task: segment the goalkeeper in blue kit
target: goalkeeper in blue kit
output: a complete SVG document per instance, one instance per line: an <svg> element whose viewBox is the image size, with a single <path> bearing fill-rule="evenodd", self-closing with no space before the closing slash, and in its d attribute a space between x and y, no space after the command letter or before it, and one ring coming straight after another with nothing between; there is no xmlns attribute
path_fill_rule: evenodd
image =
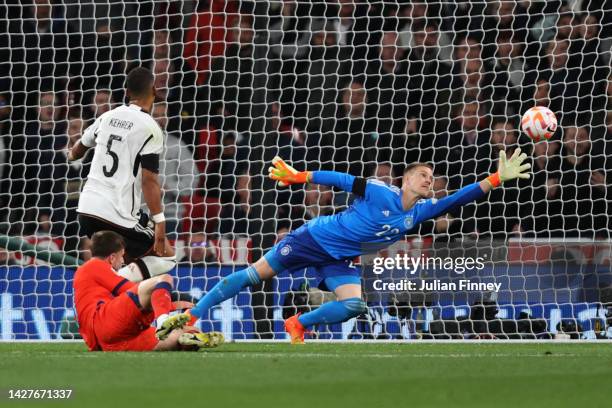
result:
<svg viewBox="0 0 612 408"><path fill-rule="evenodd" d="M529 178L529 164L522 164L527 156L517 148L509 160L501 150L498 171L482 181L467 186L441 199L432 198L433 171L430 165L423 163L415 163L407 166L403 175L401 189L379 181L331 171L298 172L277 156L273 161L273 167L269 167L269 176L283 187L293 184L310 183L336 187L354 194L357 198L347 210L334 215L318 217L290 233L254 264L223 279L212 288L188 313L192 323L203 316L213 306L238 294L244 287L255 285L284 271L310 267L315 269L324 287L335 293L337 300L323 304L316 310L291 317L285 321L285 328L294 344L303 343L305 331L313 325L344 322L363 313L367 309L362 297L360 271L350 261L363 254L365 245L387 246L399 240L424 221L438 217L456 208L480 199L492 189L506 181L518 178ZM175 314L172 318L186 318Z"/></svg>

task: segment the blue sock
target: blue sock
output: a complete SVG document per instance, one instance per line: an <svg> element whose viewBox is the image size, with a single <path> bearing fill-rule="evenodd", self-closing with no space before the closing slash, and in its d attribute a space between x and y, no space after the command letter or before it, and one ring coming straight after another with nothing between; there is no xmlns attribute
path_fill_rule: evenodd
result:
<svg viewBox="0 0 612 408"><path fill-rule="evenodd" d="M367 310L366 303L359 298L350 298L340 301L336 301L325 303L315 310L301 315L298 319L301 324L305 327L309 327L313 325L321 323L328 324L342 322L346 321L363 313Z"/></svg>
<svg viewBox="0 0 612 408"><path fill-rule="evenodd" d="M234 273L223 279L219 282L202 298L198 301L195 307L190 310L191 315L200 318L205 314L207 310L227 299L231 298L238 294L242 288L260 283L261 279L252 266Z"/></svg>

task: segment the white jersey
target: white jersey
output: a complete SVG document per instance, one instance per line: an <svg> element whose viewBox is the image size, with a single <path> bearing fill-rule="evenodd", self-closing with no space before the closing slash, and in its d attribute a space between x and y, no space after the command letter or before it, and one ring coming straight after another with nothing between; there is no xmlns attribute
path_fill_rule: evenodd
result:
<svg viewBox="0 0 612 408"><path fill-rule="evenodd" d="M79 199L77 212L98 217L123 227L132 228L138 221L137 214L141 206L142 178L140 157L149 154L161 154L164 148L163 133L157 122L137 105L132 104L118 107L102 115L90 126L86 129L80 142L87 147L95 147L94 154L88 178Z"/></svg>

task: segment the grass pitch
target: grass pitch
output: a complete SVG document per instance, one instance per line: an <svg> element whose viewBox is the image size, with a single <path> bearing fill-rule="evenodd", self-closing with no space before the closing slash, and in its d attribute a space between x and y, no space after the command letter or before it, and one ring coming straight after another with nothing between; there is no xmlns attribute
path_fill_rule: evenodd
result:
<svg viewBox="0 0 612 408"><path fill-rule="evenodd" d="M288 344L227 344L215 350L195 353L88 353L82 344L0 343L0 406L103 407L258 407L417 407L602 407L610 407L609 381L612 376L612 344L492 344L329 344L313 343L295 347ZM19 401L7 399L10 388L69 388L73 390L72 399L63 401Z"/></svg>

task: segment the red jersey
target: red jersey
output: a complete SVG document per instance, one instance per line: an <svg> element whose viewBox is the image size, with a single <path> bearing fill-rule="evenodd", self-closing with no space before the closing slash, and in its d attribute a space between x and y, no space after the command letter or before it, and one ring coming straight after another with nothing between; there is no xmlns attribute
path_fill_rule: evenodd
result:
<svg viewBox="0 0 612 408"><path fill-rule="evenodd" d="M100 304L106 303L137 285L118 275L109 263L97 258L93 258L77 269L73 282L74 296L74 300L79 326L79 331L90 349L95 349L98 347L93 328L93 319L96 311Z"/></svg>

